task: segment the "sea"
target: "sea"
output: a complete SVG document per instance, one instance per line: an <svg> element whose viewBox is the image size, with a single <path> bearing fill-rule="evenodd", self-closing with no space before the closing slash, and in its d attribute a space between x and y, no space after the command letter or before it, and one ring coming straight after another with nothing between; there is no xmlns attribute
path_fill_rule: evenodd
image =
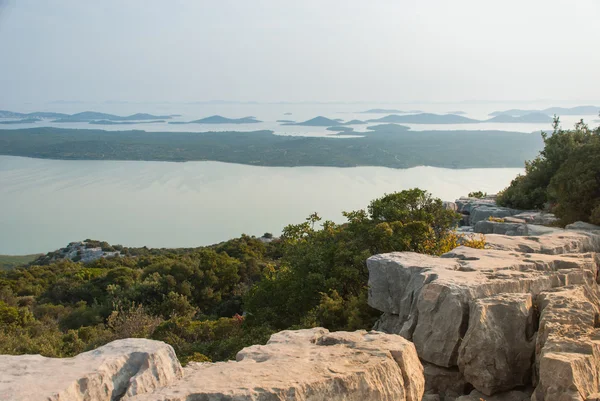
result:
<svg viewBox="0 0 600 401"><path fill-rule="evenodd" d="M93 161L53 160L0 156L0 253L13 255L49 252L69 243L90 238L128 246L169 247L193 247L214 244L244 234L260 236L267 232L278 235L286 225L299 223L315 211L324 219L344 222L342 212L366 208L370 201L389 193L415 187L425 189L443 200L453 200L472 191L495 193L504 188L522 171L522 167L455 170L423 166L407 169L372 167L339 168L333 167L262 167L214 162ZM188 103L59 102L46 104L2 105L5 109L21 112L46 111L75 113L88 110L123 115L138 113L177 115L171 121L189 121L215 115L236 118L252 116L264 122L239 125L178 125L163 123L143 123L132 125L91 125L87 123L54 123L47 121L31 124L2 124L0 129L47 126L115 130L178 131L238 131L271 130L278 135L327 136L334 134L323 127L285 126L276 120L304 121L319 116L347 121L353 119L374 119L387 114L364 114L365 109L380 108L437 113L462 112L467 117L485 120L492 111L514 108L540 108L552 106L571 106L562 104L462 103L444 104L438 103L390 104L362 103L253 103L207 102ZM428 125L406 124L413 130L500 130L524 132L534 135L552 128L546 124L520 124L483 123L460 125ZM563 126L571 126L581 118L590 119L594 116L567 116L562 119ZM365 126L354 126L359 132Z"/></svg>

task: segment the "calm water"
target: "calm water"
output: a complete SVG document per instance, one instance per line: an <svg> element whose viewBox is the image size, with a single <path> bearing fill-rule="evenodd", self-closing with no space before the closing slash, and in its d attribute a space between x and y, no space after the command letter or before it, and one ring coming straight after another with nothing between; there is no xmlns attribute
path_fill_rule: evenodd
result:
<svg viewBox="0 0 600 401"><path fill-rule="evenodd" d="M369 201L386 193L418 186L445 200L452 200L473 190L496 192L507 185L522 169L477 169L457 170L423 167L400 170L376 167L342 168L302 167L289 168L249 166L216 162L189 162L185 163L109 161L62 161L0 156L0 254L20 254L51 251L72 241L90 238L131 246L170 247L200 246L219 242L242 234L261 235L265 232L279 233L286 224L300 222L315 210L325 218L342 222L341 211L366 207Z"/></svg>

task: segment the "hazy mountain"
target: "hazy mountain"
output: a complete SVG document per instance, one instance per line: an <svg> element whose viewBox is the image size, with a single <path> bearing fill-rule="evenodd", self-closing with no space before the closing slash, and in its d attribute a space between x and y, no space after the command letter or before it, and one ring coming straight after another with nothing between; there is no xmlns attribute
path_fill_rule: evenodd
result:
<svg viewBox="0 0 600 401"><path fill-rule="evenodd" d="M450 111L446 113L448 114L463 115L467 114L466 112L462 111Z"/></svg>
<svg viewBox="0 0 600 401"><path fill-rule="evenodd" d="M368 122L398 123L428 124L455 124L478 123L481 121L461 116L450 114L443 115L428 113L420 113L422 114L401 115L390 115L377 119L368 120Z"/></svg>
<svg viewBox="0 0 600 401"><path fill-rule="evenodd" d="M367 122L355 119L344 123L344 125L352 125L367 124L365 123Z"/></svg>
<svg viewBox="0 0 600 401"><path fill-rule="evenodd" d="M540 113L530 113L522 116L500 115L493 117L485 122L506 123L552 123L553 118L546 114Z"/></svg>
<svg viewBox="0 0 600 401"><path fill-rule="evenodd" d="M505 115L516 116L521 116L534 113L541 113L549 115L593 115L597 115L600 111L600 107L596 106L577 106L572 108L552 107L541 110L534 110L512 109L504 111L495 111L489 114L491 116Z"/></svg>

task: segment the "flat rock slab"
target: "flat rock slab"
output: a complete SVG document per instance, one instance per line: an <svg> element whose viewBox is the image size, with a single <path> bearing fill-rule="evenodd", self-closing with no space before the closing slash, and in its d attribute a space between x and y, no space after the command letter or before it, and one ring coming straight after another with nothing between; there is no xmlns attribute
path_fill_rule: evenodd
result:
<svg viewBox="0 0 600 401"><path fill-rule="evenodd" d="M490 249L519 252L524 253L535 253L550 254L554 255L571 253L600 252L600 232L590 231L585 232L579 231L564 230L539 236L526 236L522 237L491 234L486 235L486 247Z"/></svg>
<svg viewBox="0 0 600 401"><path fill-rule="evenodd" d="M474 233L489 234L495 234L513 236L535 236L546 235L552 233L563 232L564 230L559 228L542 226L543 225L528 224L508 221L512 219L507 217L504 222L500 222L485 220L477 222L473 228Z"/></svg>
<svg viewBox="0 0 600 401"><path fill-rule="evenodd" d="M248 347L238 353L236 361L214 363L195 363L185 368L185 377L178 382L157 390L152 394L144 394L124 399L130 401L184 401L191 400L214 401L287 400L342 401L380 401L420 401L424 392L423 370L413 344L399 336L375 332L329 332L325 329L317 328L308 330L284 331L273 335L267 344Z"/></svg>
<svg viewBox="0 0 600 401"><path fill-rule="evenodd" d="M124 396L131 396L152 391L158 387L170 384L181 378L183 371L172 347L162 342L143 339L126 339L112 342L95 350L83 353L71 358L48 358L38 355L24 355L18 356L0 355L0 400L13 401L32 401L36 400L53 401L108 401L117 400Z"/></svg>

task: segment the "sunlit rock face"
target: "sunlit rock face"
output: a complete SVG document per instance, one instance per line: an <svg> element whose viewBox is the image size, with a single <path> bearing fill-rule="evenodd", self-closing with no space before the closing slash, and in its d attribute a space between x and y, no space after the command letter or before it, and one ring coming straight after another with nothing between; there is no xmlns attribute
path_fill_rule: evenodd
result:
<svg viewBox="0 0 600 401"><path fill-rule="evenodd" d="M486 249L481 250L459 247L441 257L401 252L373 256L366 261L369 269L369 304L384 313L375 327L380 330L401 335L414 342L418 355L425 362L426 395L442 399L498 399L579 400L600 392L600 334L598 330L600 294L597 282L600 260L600 231L585 224L576 224L567 229L549 229L539 236L502 235L494 234L486 235ZM522 214L510 218L512 224L528 226L519 220L552 219L547 216ZM474 202L461 204L459 199L457 209L472 211L478 207L492 207L485 199L480 206ZM440 380L450 376L455 380ZM464 393L456 395L462 386Z"/></svg>

